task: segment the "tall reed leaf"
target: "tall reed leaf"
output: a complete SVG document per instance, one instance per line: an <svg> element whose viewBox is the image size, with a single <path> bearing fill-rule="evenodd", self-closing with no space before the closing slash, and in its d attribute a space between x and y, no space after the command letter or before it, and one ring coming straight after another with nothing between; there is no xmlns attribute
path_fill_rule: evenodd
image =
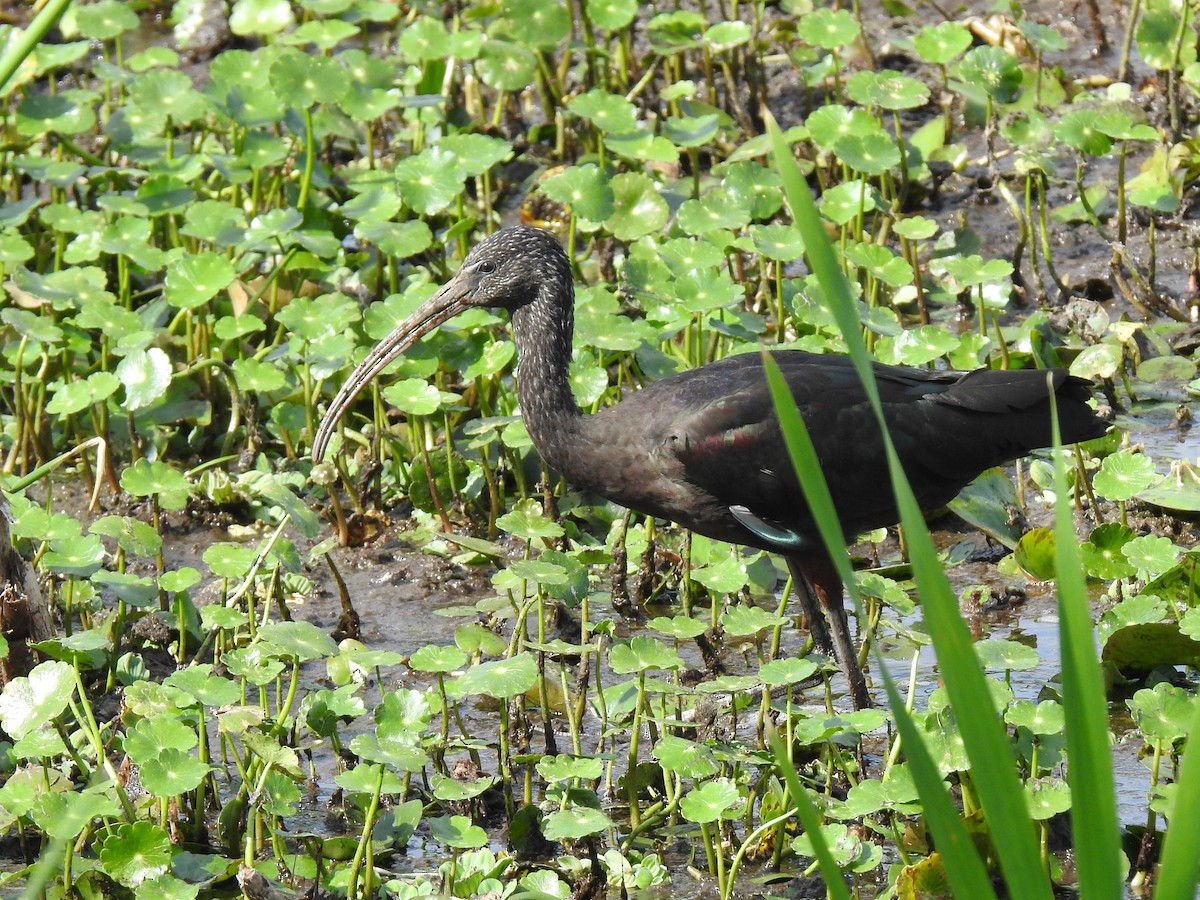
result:
<svg viewBox="0 0 1200 900"><path fill-rule="evenodd" d="M1063 691L1068 749L1067 781L1071 789L1071 821L1081 897L1118 900L1123 894L1123 878L1104 682L1097 653L1082 564L1068 492L1063 454L1056 452L1054 475L1055 493L1055 549ZM1062 447L1057 405L1051 402L1052 428L1055 451Z"/></svg>
<svg viewBox="0 0 1200 900"><path fill-rule="evenodd" d="M821 817L802 784L783 744L777 733L773 729L770 733L770 743L779 768L793 800L800 823L808 836L825 882L828 896L834 900L850 900L850 895L840 869L835 861L821 828Z"/></svg>
<svg viewBox="0 0 1200 900"><path fill-rule="evenodd" d="M1195 897L1200 867L1200 828L1195 827L1200 818L1200 725L1200 703L1193 699L1193 718L1178 775L1174 808L1166 834L1155 890L1155 897L1164 900Z"/></svg>
<svg viewBox="0 0 1200 900"><path fill-rule="evenodd" d="M887 430L869 356L863 343L854 302L831 245L819 224L820 219L802 176L774 121L767 117L773 155L780 171L792 216L804 238L809 262L831 304L831 309L880 424L892 480L929 631L961 733L1010 894L1024 898L1051 898L1049 885L1039 857L1033 824L1015 768L1015 760L1001 718L994 706L981 667L973 651L970 635L940 564L920 510L899 462Z"/></svg>
<svg viewBox="0 0 1200 900"><path fill-rule="evenodd" d="M917 785L928 823L956 895L982 899L995 896L989 877L924 741L892 678L876 645L873 649L877 669L882 675L912 774ZM822 471L807 429L775 360L765 351L763 357L768 384L786 443L809 509L817 524L832 561L857 607L860 601L841 527ZM822 870L828 882L831 876L822 863Z"/></svg>

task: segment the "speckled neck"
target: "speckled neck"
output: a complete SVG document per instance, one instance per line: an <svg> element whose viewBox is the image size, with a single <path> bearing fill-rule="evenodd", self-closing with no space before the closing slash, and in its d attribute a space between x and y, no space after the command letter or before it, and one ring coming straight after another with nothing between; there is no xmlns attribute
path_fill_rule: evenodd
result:
<svg viewBox="0 0 1200 900"><path fill-rule="evenodd" d="M553 278L543 281L535 300L514 310L511 317L514 339L518 353L517 390L522 416L533 443L548 464L563 474L568 474L570 450L583 425L584 416L576 405L569 382L569 366L572 353L574 289L568 272L566 278Z"/></svg>

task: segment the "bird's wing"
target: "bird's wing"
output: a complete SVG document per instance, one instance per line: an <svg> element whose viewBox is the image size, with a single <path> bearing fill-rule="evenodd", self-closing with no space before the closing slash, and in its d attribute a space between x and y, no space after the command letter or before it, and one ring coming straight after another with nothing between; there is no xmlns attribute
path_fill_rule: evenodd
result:
<svg viewBox="0 0 1200 900"><path fill-rule="evenodd" d="M674 416L665 415L661 441L674 454L685 480L760 540L753 543L791 551L821 544L782 436L759 356L737 356L655 384L652 399L660 410L674 409ZM872 521L892 515L890 488L878 481L887 471L876 423L852 366L843 357L827 357L798 352L781 352L774 355L807 426L839 509L863 513L845 523L849 532L860 527L862 518ZM885 402L914 401L922 395L920 372L914 378L912 370L884 368L879 374Z"/></svg>
<svg viewBox="0 0 1200 900"><path fill-rule="evenodd" d="M820 551L820 541L784 442L759 356L751 354L732 357L648 385L602 416L611 428L605 444L624 441L651 448L646 469L626 469L644 483L600 493L632 499L636 507L686 523L701 533L787 552ZM943 505L984 469L1049 444L1047 372L941 372L875 364L874 371L891 436L919 503L928 510ZM773 353L806 425L847 536L895 522L898 518L881 433L853 366L847 358L779 350ZM1066 441L1084 440L1103 432L1103 426L1086 405L1088 384L1057 370L1049 375L1058 396Z"/></svg>

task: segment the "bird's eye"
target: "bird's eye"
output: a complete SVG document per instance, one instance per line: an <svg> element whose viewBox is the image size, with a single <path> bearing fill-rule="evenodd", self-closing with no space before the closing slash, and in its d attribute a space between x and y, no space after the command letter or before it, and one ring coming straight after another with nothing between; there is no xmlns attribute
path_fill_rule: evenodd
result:
<svg viewBox="0 0 1200 900"><path fill-rule="evenodd" d="M477 266L477 271L481 274L491 274L495 272L495 264L491 261L486 259L479 262Z"/></svg>

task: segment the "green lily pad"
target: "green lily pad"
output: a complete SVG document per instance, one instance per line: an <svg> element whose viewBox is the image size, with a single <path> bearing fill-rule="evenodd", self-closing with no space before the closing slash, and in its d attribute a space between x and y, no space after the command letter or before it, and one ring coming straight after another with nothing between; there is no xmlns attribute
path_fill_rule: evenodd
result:
<svg viewBox="0 0 1200 900"><path fill-rule="evenodd" d="M544 817L542 824L542 833L546 839L556 841L579 840L590 835L597 834L615 826L603 811L585 806L573 806L568 809L555 811Z"/></svg>
<svg viewBox="0 0 1200 900"><path fill-rule="evenodd" d="M141 765L140 778L142 786L151 794L158 797L173 797L195 789L213 768L185 752L174 748L166 748Z"/></svg>
<svg viewBox="0 0 1200 900"><path fill-rule="evenodd" d="M1159 535L1143 535L1131 539L1122 545L1121 554L1137 569L1139 576L1145 579L1153 579L1168 572L1177 562L1182 552L1169 538Z"/></svg>
<svg viewBox="0 0 1200 900"><path fill-rule="evenodd" d="M129 86L130 100L134 108L150 118L162 120L169 118L175 125L187 125L203 118L210 111L211 103L204 95L194 89L190 77L183 72L170 69L154 69L138 76Z"/></svg>
<svg viewBox="0 0 1200 900"><path fill-rule="evenodd" d="M156 346L128 354L117 366L115 374L126 390L125 406L130 412L147 407L164 396L171 382L172 372L172 365L165 352Z"/></svg>
<svg viewBox="0 0 1200 900"><path fill-rule="evenodd" d="M917 54L927 63L944 66L952 61L972 45L972 34L962 23L955 21L948 21L923 27L913 38L913 47Z"/></svg>
<svg viewBox="0 0 1200 900"><path fill-rule="evenodd" d="M674 144L679 147L692 148L701 146L708 143L718 136L720 118L716 113L690 117L668 117L663 124L665 136Z"/></svg>
<svg viewBox="0 0 1200 900"><path fill-rule="evenodd" d="M1106 523L1095 528L1087 541L1080 545L1082 560L1088 575L1104 579L1113 579L1129 577L1135 574L1137 570L1121 550L1135 535L1131 528L1119 523Z"/></svg>
<svg viewBox="0 0 1200 900"><path fill-rule="evenodd" d="M513 657L474 665L457 680L458 687L465 694L482 695L502 700L520 695L531 689L537 680L538 674L537 660L532 653L521 653Z"/></svg>
<svg viewBox="0 0 1200 900"><path fill-rule="evenodd" d="M839 184L825 191L822 195L819 207L822 215L839 225L845 225L863 213L872 212L880 206L881 199L877 191L867 182L860 180L851 180Z"/></svg>
<svg viewBox="0 0 1200 900"><path fill-rule="evenodd" d="M56 390L46 406L47 412L56 415L71 415L100 404L117 391L121 383L114 373L103 371L90 374L87 379L69 382Z"/></svg>
<svg viewBox="0 0 1200 900"><path fill-rule="evenodd" d="M1200 512L1200 469L1185 460L1172 461L1170 473L1156 486L1140 491L1135 495L1137 499L1166 509L1191 513Z"/></svg>
<svg viewBox="0 0 1200 900"><path fill-rule="evenodd" d="M1037 528L1029 531L1019 541L1013 555L1017 565L1033 579L1043 581L1053 580L1055 576L1055 536L1053 530L1048 528Z"/></svg>
<svg viewBox="0 0 1200 900"><path fill-rule="evenodd" d="M206 303L234 281L236 273L230 260L224 256L209 251L188 255L171 266L167 273L163 295L172 306L183 309L193 309Z"/></svg>
<svg viewBox="0 0 1200 900"><path fill-rule="evenodd" d="M1188 665L1195 666L1200 664L1200 642L1184 634L1176 622L1147 622L1127 626L1114 631L1105 641L1102 651L1102 660L1124 671L1135 672L1149 672L1161 666Z"/></svg>
<svg viewBox="0 0 1200 900"><path fill-rule="evenodd" d="M1097 378L1105 379L1113 377L1119 368L1123 357L1123 350L1119 345L1112 343L1101 343L1085 348L1072 362L1070 366L1071 374L1090 379Z"/></svg>
<svg viewBox="0 0 1200 900"><path fill-rule="evenodd" d="M682 614L671 617L655 617L647 622L647 627L660 633L678 640L689 640L698 636L708 630L708 623Z"/></svg>
<svg viewBox="0 0 1200 900"><path fill-rule="evenodd" d="M775 615L758 607L742 605L737 605L727 608L721 617L721 623L727 635L739 637L753 636L767 629L772 629L782 624L783 620Z"/></svg>
<svg viewBox="0 0 1200 900"><path fill-rule="evenodd" d="M616 644L609 650L609 663L616 674L623 675L655 669L679 669L683 667L683 661L675 651L656 639L648 636L640 635L632 638L628 644Z"/></svg>
<svg viewBox="0 0 1200 900"><path fill-rule="evenodd" d="M593 222L602 222L612 215L614 208L614 194L605 173L594 163L578 166L572 166L540 183L539 188L551 199L563 205L575 215Z"/></svg>
<svg viewBox="0 0 1200 900"><path fill-rule="evenodd" d="M684 778L701 779L713 776L720 770L720 764L717 760L712 748L674 735L664 735L654 747L652 753L664 770L675 773Z"/></svg>
<svg viewBox="0 0 1200 900"><path fill-rule="evenodd" d="M551 539L559 537L563 534L562 526L548 519L543 514L540 505L530 499L514 505L512 510L497 519L496 525L507 533L527 541L539 538Z"/></svg>
<svg viewBox="0 0 1200 900"><path fill-rule="evenodd" d="M1069 111L1059 119L1054 128L1055 138L1082 153L1094 156L1104 156L1112 150L1112 139L1100 127L1100 112L1096 110Z"/></svg>
<svg viewBox="0 0 1200 900"><path fill-rule="evenodd" d="M860 242L847 247L846 257L892 288L912 284L913 272L910 264L887 248L871 243ZM922 353L900 358L905 364L920 365L942 355L948 354L960 345L959 338L933 326L923 326L910 330L915 336L912 340L912 344L922 349ZM904 335L911 332L905 331L893 339L896 346L908 347L903 341ZM927 356L934 347L940 351L934 356ZM909 362L909 358L919 358L925 356L918 362Z"/></svg>
<svg viewBox="0 0 1200 900"><path fill-rule="evenodd" d="M470 818L463 816L451 816L447 817L435 817L427 820L432 835L434 839L451 848L469 850L485 846L488 840L486 832L480 827L472 824Z"/></svg>
<svg viewBox="0 0 1200 900"><path fill-rule="evenodd" d="M599 28L611 31L616 31L627 27L636 15L639 6L636 0L590 0L585 6L586 14L589 20Z"/></svg>
<svg viewBox="0 0 1200 900"><path fill-rule="evenodd" d="M1135 721L1148 743L1159 741L1169 745L1188 736L1196 702L1195 696L1185 690L1161 681L1151 689L1138 690L1127 703Z"/></svg>
<svg viewBox="0 0 1200 900"><path fill-rule="evenodd" d="M765 685L771 686L797 684L813 677L819 671L816 663L809 659L786 658L773 660L762 665L759 671L759 677Z"/></svg>
<svg viewBox="0 0 1200 900"><path fill-rule="evenodd" d="M858 21L848 10L820 8L801 17L797 24L797 35L808 44L828 50L837 50L849 44L857 38L861 31Z"/></svg>
<svg viewBox="0 0 1200 900"><path fill-rule="evenodd" d="M350 749L357 755L366 761L379 763L399 771L411 773L420 771L428 762L428 755L411 740L403 738L396 739L372 734L360 734L350 742Z"/></svg>
<svg viewBox="0 0 1200 900"><path fill-rule="evenodd" d="M441 391L424 380L414 378L401 380L388 385L383 392L384 400L408 415L430 415L460 399L458 395Z"/></svg>
<svg viewBox="0 0 1200 900"><path fill-rule="evenodd" d="M301 621L274 622L260 626L258 634L261 638L269 642L288 656L302 662L335 656L338 652L336 643L326 632L309 622Z"/></svg>
<svg viewBox="0 0 1200 900"><path fill-rule="evenodd" d="M958 65L956 75L966 83L982 91L1000 103L1011 103L1019 92L1023 79L1020 66L1016 58L1005 49L998 46L986 45L975 47L964 56Z"/></svg>
<svg viewBox="0 0 1200 900"><path fill-rule="evenodd" d="M8 683L0 695L0 723L7 734L18 739L35 729L46 725L65 710L76 686L75 674L71 665L63 662L51 661L39 664L26 676L17 677Z"/></svg>
<svg viewBox="0 0 1200 900"><path fill-rule="evenodd" d="M1114 501L1127 501L1148 488L1161 478L1155 469L1154 461L1145 455L1127 450L1121 450L1104 458L1099 471L1094 475L1093 488L1098 494L1106 499Z"/></svg>
<svg viewBox="0 0 1200 900"><path fill-rule="evenodd" d="M721 778L706 782L683 797L680 803L680 813L689 821L699 824L711 823L728 816L741 805L741 797L735 783L728 779Z"/></svg>
<svg viewBox="0 0 1200 900"><path fill-rule="evenodd" d="M656 183L646 174L635 172L626 172L614 176L610 182L613 193L614 212L605 223L618 240L630 241L659 230L666 224L669 210L666 202L659 193Z"/></svg>
<svg viewBox="0 0 1200 900"><path fill-rule="evenodd" d="M327 57L309 55L296 51L290 50L279 54L270 67L269 78L271 87L284 104L298 110L310 109L318 104L334 104L349 91L349 78L344 68L335 61Z"/></svg>
<svg viewBox="0 0 1200 900"><path fill-rule="evenodd" d="M523 42L542 50L551 50L570 34L572 17L567 7L555 0L508 0L504 5L505 17L514 25L514 33L519 33Z"/></svg>
<svg viewBox="0 0 1200 900"><path fill-rule="evenodd" d="M101 867L113 880L129 888L135 888L144 882L167 872L174 850L166 833L160 828L147 822L119 823L109 831L100 844L98 854Z"/></svg>
<svg viewBox="0 0 1200 900"><path fill-rule="evenodd" d="M479 796L496 784L498 780L496 776L485 776L465 782L436 773L431 778L430 785L436 798L445 802L461 803Z"/></svg>
<svg viewBox="0 0 1200 900"><path fill-rule="evenodd" d="M232 366L236 383L240 391L267 393L282 389L287 384L284 372L275 364L252 358L235 360Z"/></svg>
<svg viewBox="0 0 1200 900"><path fill-rule="evenodd" d="M140 765L153 759L167 749L185 753L198 745L198 739L195 729L187 727L178 719L167 716L160 716L141 720L127 730L122 742L122 748L132 761Z"/></svg>
<svg viewBox="0 0 1200 900"><path fill-rule="evenodd" d="M119 816L120 807L115 798L107 794L72 792L63 793L47 792L40 797L30 812L30 816L38 827L50 837L58 840L69 841L77 838L94 819Z"/></svg>
<svg viewBox="0 0 1200 900"><path fill-rule="evenodd" d="M60 343L64 337L63 330L46 317L38 315L29 311L10 307L0 312L0 320L13 328L16 332L32 341L52 345Z"/></svg>
<svg viewBox="0 0 1200 900"><path fill-rule="evenodd" d="M854 73L847 83L846 92L849 97L864 106L892 110L911 109L926 105L930 98L929 89L923 82L895 70L884 69L879 71L863 70Z"/></svg>
<svg viewBox="0 0 1200 900"><path fill-rule="evenodd" d="M191 485L183 474L168 464L158 460L152 461L142 458L122 472L120 479L122 489L134 496L155 496L162 507L168 509L179 509L184 507L191 489Z"/></svg>
<svg viewBox="0 0 1200 900"><path fill-rule="evenodd" d="M76 11L75 20L76 25L82 35L90 39L100 41L110 40L126 32L138 28L139 22L135 12L119 0L100 0L98 2L81 7Z"/></svg>
<svg viewBox="0 0 1200 900"><path fill-rule="evenodd" d="M458 647L450 646L429 645L419 649L409 657L408 664L414 671L449 673L464 667L468 661L468 655Z"/></svg>
<svg viewBox="0 0 1200 900"><path fill-rule="evenodd" d="M228 679L215 674L209 661L202 664L195 665L170 673L163 683L187 692L208 707L216 707L233 706L241 700L241 688ZM179 750L191 749L185 746Z"/></svg>
<svg viewBox="0 0 1200 900"><path fill-rule="evenodd" d="M403 56L410 61L420 63L444 59L453 53L450 43L450 36L440 18L429 16L420 16L400 32L398 42L398 49Z"/></svg>
<svg viewBox="0 0 1200 900"><path fill-rule="evenodd" d="M1023 727L1036 735L1049 735L1061 733L1065 726L1065 712L1061 704L1053 700L1044 700L1036 704L1028 700L1018 700L1005 711L1005 721L1015 727Z"/></svg>
<svg viewBox="0 0 1200 900"><path fill-rule="evenodd" d="M498 90L507 91L519 91L529 86L535 78L537 69L537 58L532 49L522 44L500 39L490 39L482 45L475 66L481 80L487 85Z"/></svg>
<svg viewBox="0 0 1200 900"><path fill-rule="evenodd" d="M203 553L202 558L213 574L222 577L236 579L245 578L258 555L255 548L226 542L218 542L207 547Z"/></svg>
<svg viewBox="0 0 1200 900"><path fill-rule="evenodd" d="M603 776L604 761L595 757L575 757L563 754L552 757L543 757L536 766L538 772L546 781L565 782L573 779L594 780Z"/></svg>
<svg viewBox="0 0 1200 900"><path fill-rule="evenodd" d="M443 211L456 199L462 189L466 174L456 154L434 146L399 161L393 170L400 195L408 207L423 215L430 215Z"/></svg>
<svg viewBox="0 0 1200 900"><path fill-rule="evenodd" d="M103 563L106 553L98 536L88 534L59 539L51 543L49 551L44 554L42 561L46 568L55 573L89 576L98 570Z"/></svg>
<svg viewBox="0 0 1200 900"><path fill-rule="evenodd" d="M1071 807L1070 787L1066 782L1059 780L1036 780L1025 783L1026 802L1030 815L1035 821L1042 821L1068 811Z"/></svg>
<svg viewBox="0 0 1200 900"><path fill-rule="evenodd" d="M985 669L1008 671L1016 671L1034 669L1038 664L1039 660L1036 650L1018 642L1004 639L985 639L974 644L975 651Z"/></svg>
<svg viewBox="0 0 1200 900"><path fill-rule="evenodd" d="M707 193L698 200L687 200L681 206L677 215L677 220L681 228L688 234L698 236L721 230L734 231L741 229L751 220L751 205L748 198L725 189L718 189ZM692 274L689 270L683 274Z"/></svg>

